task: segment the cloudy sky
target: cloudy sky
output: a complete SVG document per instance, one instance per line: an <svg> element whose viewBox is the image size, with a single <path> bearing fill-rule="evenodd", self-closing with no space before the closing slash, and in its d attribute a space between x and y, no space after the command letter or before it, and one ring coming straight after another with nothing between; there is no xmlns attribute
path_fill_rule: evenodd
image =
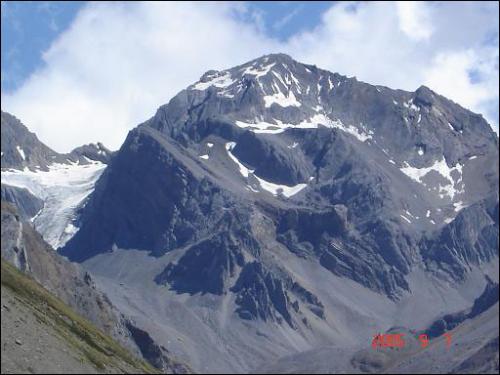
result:
<svg viewBox="0 0 500 375"><path fill-rule="evenodd" d="M23 2L1 1L1 82L2 108L18 117L47 144L62 153L84 143L101 141L113 150L119 148L129 130L153 115L158 107L210 69L225 69L271 52L285 52L298 60L371 83L413 91L423 84L467 108L482 114L498 132L499 118L499 33L498 2L327 2L155 3Z"/></svg>

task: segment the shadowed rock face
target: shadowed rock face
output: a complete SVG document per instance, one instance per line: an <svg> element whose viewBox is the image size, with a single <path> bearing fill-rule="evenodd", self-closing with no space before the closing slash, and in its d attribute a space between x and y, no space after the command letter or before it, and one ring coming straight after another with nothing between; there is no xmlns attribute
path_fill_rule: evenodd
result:
<svg viewBox="0 0 500 375"><path fill-rule="evenodd" d="M461 280L468 270L463 266L485 263L498 256L499 241L498 208L498 196L489 198L463 209L452 222L444 227L431 238L423 241L423 256L430 268L437 266L455 280Z"/></svg>
<svg viewBox="0 0 500 375"><path fill-rule="evenodd" d="M89 144L78 147L73 150L68 154L73 161L78 161L85 160L86 157L91 160L98 161L103 163L108 164L111 159L113 152L106 148L102 143L98 142L97 144Z"/></svg>
<svg viewBox="0 0 500 375"><path fill-rule="evenodd" d="M290 151L286 144L281 144L272 142L251 132L245 132L238 138L238 142L232 153L243 162L254 167L257 175L267 180L270 180L280 184L291 185L307 182L308 178L312 172L310 164Z"/></svg>
<svg viewBox="0 0 500 375"><path fill-rule="evenodd" d="M283 319L291 326L293 326L292 320L288 310L290 302L288 294L285 290L282 280L276 278L270 273L264 269L260 263L253 262L246 265L243 269L235 285L232 290L237 294L236 302L239 306L237 313L244 319L259 319L265 320L272 318L279 320ZM274 310L278 313L274 315Z"/></svg>
<svg viewBox="0 0 500 375"><path fill-rule="evenodd" d="M233 227L240 231L244 229L249 215L242 202L237 202L225 191L208 178L201 176L199 168L192 170L182 162L187 157L175 149L174 145L147 129L143 128L131 133L122 149L96 186L97 194L88 203L82 217L82 235L70 242L62 253L74 260L84 260L115 245L124 248L137 248L151 250L154 255L159 256L170 250L183 246L205 237L214 231L223 231ZM86 242L90 252L78 252L82 240ZM144 184L148 187L149 191L146 197L142 191ZM99 211L100 218L96 219L90 216ZM107 229L100 228L103 223ZM141 197L138 199L129 199L133 197ZM127 206L123 204L127 200Z"/></svg>
<svg viewBox="0 0 500 375"><path fill-rule="evenodd" d="M251 320L275 321L279 323L285 321L291 328L296 329L299 320L308 327L306 319L301 308L305 307L321 319L325 319L324 307L318 297L292 279L281 269L274 270L266 269L261 263L252 262L245 265L231 290L236 294L237 313L242 319Z"/></svg>
<svg viewBox="0 0 500 375"><path fill-rule="evenodd" d="M155 367L165 373L184 374L191 373L191 370L185 365L171 359L170 354L163 346L157 344L147 332L137 327L129 319L126 323L127 328L130 332L132 337L137 344L144 358Z"/></svg>
<svg viewBox="0 0 500 375"><path fill-rule="evenodd" d="M242 267L244 263L244 259L242 251L243 243L230 234L222 232L209 239L204 240L190 248L176 264L169 264L162 273L156 276L155 281L160 284L170 284L172 289L180 293L208 293L220 295L227 290L226 283L228 279L235 276L238 267Z"/></svg>

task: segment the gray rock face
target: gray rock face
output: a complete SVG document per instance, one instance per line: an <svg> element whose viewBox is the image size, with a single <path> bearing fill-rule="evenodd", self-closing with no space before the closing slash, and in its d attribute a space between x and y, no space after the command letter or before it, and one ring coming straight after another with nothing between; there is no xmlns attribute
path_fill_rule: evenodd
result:
<svg viewBox="0 0 500 375"><path fill-rule="evenodd" d="M237 296L236 303L240 307L236 310L242 319L259 319L266 320L271 317L275 319L279 322L284 319L289 325L293 327L292 319L289 312L290 300L282 281L269 272L263 269L262 264L253 262L246 265L243 269L233 289ZM275 310L278 314L273 314Z"/></svg>
<svg viewBox="0 0 500 375"><path fill-rule="evenodd" d="M170 264L154 279L157 283L166 285L167 283L171 285L173 289L180 293L208 293L220 295L227 291L227 280L235 275L238 267L244 266L244 258L242 248L243 244L234 234L221 232L210 238L192 246L182 257L177 264ZM196 277L192 276L195 272Z"/></svg>
<svg viewBox="0 0 500 375"><path fill-rule="evenodd" d="M46 170L47 166L59 159L58 154L38 140L35 134L30 132L17 118L8 113L1 111L1 168L9 168L22 169L25 167L32 168L38 165L42 170Z"/></svg>
<svg viewBox="0 0 500 375"><path fill-rule="evenodd" d="M113 244L119 247L148 249L158 256L177 247L186 245L204 237L216 230L223 231L235 226L239 230L243 230L237 225L244 225L249 218L243 203L238 204L225 192L208 179L203 177L201 168L186 157L174 144L163 138L156 132L146 128L140 128L130 134L123 148L128 152L119 152L96 186L98 193L87 204L82 217L82 231L85 233L74 242L70 241L62 253L73 259L83 260L101 251L110 249ZM149 186L151 195L146 199L131 199L125 207L123 203L123 198L141 196L144 182ZM86 242L90 252L81 252L73 250L82 240ZM102 230L97 227L106 221L109 230ZM99 211L100 218L96 221L90 214ZM97 206L108 207L102 210L91 210ZM233 204L235 209L228 210ZM125 169L127 175L121 175Z"/></svg>
<svg viewBox="0 0 500 375"><path fill-rule="evenodd" d="M498 256L499 236L498 196L492 196L461 210L453 221L444 227L431 238L423 240L422 251L424 259L432 270L437 268L455 280L462 280L469 266L485 263Z"/></svg>

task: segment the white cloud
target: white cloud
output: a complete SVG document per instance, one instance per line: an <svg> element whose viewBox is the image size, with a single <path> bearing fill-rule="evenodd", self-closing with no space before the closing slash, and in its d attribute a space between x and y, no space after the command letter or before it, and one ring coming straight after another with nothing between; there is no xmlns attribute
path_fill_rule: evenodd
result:
<svg viewBox="0 0 500 375"><path fill-rule="evenodd" d="M288 41L280 42L265 35L261 15L244 4L164 2L154 3L134 2L130 3L91 3L83 8L70 28L62 34L44 55L45 66L30 77L20 89L10 94L2 93L2 108L17 116L45 142L59 151L66 151L82 143L102 141L114 150L120 146L128 130L152 116L157 108L185 87L194 82L207 70L228 68L269 52L287 52L297 59L372 83L410 90L424 84L475 111L483 113L498 126L498 98L498 3L463 4L425 3L406 5L387 2L337 3L324 13L321 23L313 30L295 35ZM497 44L485 46L484 42L488 37ZM476 79L470 80L471 71L475 72Z"/></svg>
<svg viewBox="0 0 500 375"><path fill-rule="evenodd" d="M498 49L496 52L496 57L494 49L488 48L480 50L467 50L455 52L440 53L435 56L429 68L424 71L424 84L432 86L434 90L447 97L452 98L466 107L479 109L483 103L494 97L498 98L498 65L495 69L495 61L498 61ZM488 79L475 83L471 82L470 72L477 71L479 75L483 74ZM488 59L482 60L483 56Z"/></svg>
<svg viewBox="0 0 500 375"><path fill-rule="evenodd" d="M432 21L425 3L416 1L397 1L397 9L400 29L409 37L417 41L428 39L432 34L434 30L432 25Z"/></svg>

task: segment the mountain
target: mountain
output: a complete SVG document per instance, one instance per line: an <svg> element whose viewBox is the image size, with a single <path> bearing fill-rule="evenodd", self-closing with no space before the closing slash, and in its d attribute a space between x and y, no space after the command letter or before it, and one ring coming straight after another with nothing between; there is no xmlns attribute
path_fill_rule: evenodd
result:
<svg viewBox="0 0 500 375"><path fill-rule="evenodd" d="M383 275L368 274L363 284L393 295L406 287L404 277L418 255L412 250L424 232L433 232L450 222L460 209L491 196L497 200L498 176L498 139L485 120L423 87L412 93L376 87L296 62L284 55L271 55L223 72L208 72L198 82L176 96L151 119L130 133L114 164L103 179L118 184L122 179L147 180L137 185L108 187L123 193L122 197L103 197L106 191L95 195L93 201L112 206L106 213L110 216L88 219L92 236L80 235L74 241L92 241L81 245L94 251L110 248L115 240L117 246L147 249L160 254L182 245L207 223L217 223L221 218L209 218L210 213L196 212L201 218L174 229L172 218L184 219L182 197L155 197L155 188L166 193L187 186L186 193L197 195L190 189L190 176L165 175L149 182L147 177L156 175L144 166L152 164L158 171L166 165L173 171L186 167L197 181L211 187L211 176L234 185L225 189L251 202L268 201L281 219L277 222L278 240L300 255L316 254L324 266L339 274L348 274L354 278L353 265L366 270L375 262ZM292 215L295 222L309 218L306 208L312 208L320 220L323 213L338 222L335 229L346 233L331 233L319 227L314 239L306 238L312 231L291 227L286 215ZM361 256L340 255L328 244L340 235L344 246L352 246L351 254L363 248ZM224 170L223 158L238 165L240 173ZM157 159L158 150L166 150L165 162ZM156 199L148 199L140 193L145 189ZM301 242L308 242L315 249L303 249ZM342 228L341 222L345 218L352 228ZM123 197L139 195L125 204ZM120 167L127 170L127 176L119 175ZM277 197L280 188L285 199Z"/></svg>
<svg viewBox="0 0 500 375"><path fill-rule="evenodd" d="M113 152L106 148L102 143L99 142L95 144L89 144L77 147L69 153L69 158L74 158L78 160L82 159L89 161L89 160L98 161L107 164L110 160L113 154Z"/></svg>
<svg viewBox="0 0 500 375"><path fill-rule="evenodd" d="M130 131L123 145L95 177L84 202L73 212L75 229L59 244L61 254L88 270L115 306L133 319L137 327L182 360L188 361L196 372L249 372L264 368L279 358L287 359L313 353L329 353L332 346L346 359L369 348L373 335L397 327L405 332L425 330L444 314L467 310L483 292L490 279L498 283L498 138L484 118L469 111L423 86L412 92L375 86L293 60L288 55L272 54L224 71L210 71L158 109L154 116ZM324 365L330 355L319 357Z"/></svg>
<svg viewBox="0 0 500 375"><path fill-rule="evenodd" d="M93 270L115 304L134 312L146 330L182 333L189 344L183 347L170 343L173 351L190 359L198 371L248 371L268 359L333 344L358 349L376 330L397 325L420 330L444 312L464 309L480 294L486 283L483 275L493 274L498 260L498 138L481 115L474 114L425 87L409 92L371 85L298 62L283 54L266 56L225 71L210 71L159 109L153 118L133 129L97 183L80 217L80 229L63 248L61 253ZM206 348L209 342L216 339L236 349ZM444 298L431 285L437 285L448 294ZM203 368L209 356L218 360Z"/></svg>

